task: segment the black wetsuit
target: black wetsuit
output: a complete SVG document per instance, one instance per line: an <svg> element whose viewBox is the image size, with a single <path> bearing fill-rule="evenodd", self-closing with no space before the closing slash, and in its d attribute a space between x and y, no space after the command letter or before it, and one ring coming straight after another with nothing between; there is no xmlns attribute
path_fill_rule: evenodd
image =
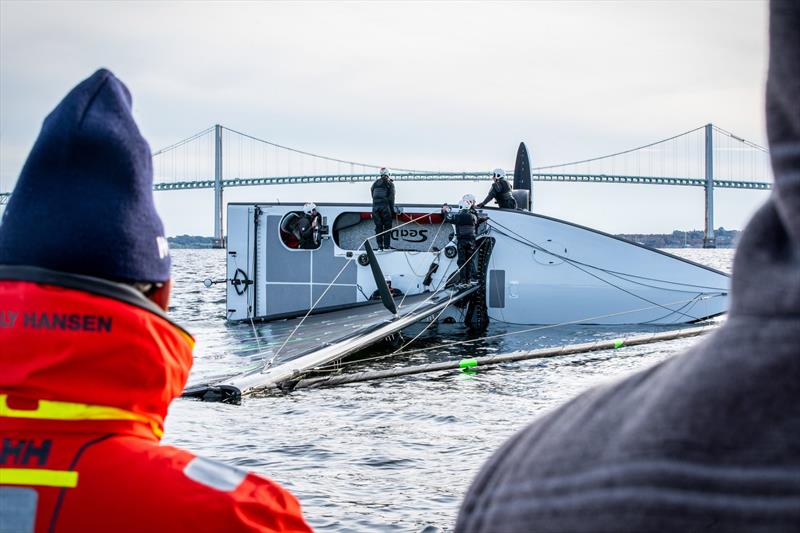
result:
<svg viewBox="0 0 800 533"><path fill-rule="evenodd" d="M377 244L379 249L387 249L391 247L391 232L393 216L395 209L395 189L391 179L382 177L375 181L371 187L371 192L373 203L372 215L375 226Z"/></svg>
<svg viewBox="0 0 800 533"><path fill-rule="evenodd" d="M298 237L300 249L315 249L319 247L319 244L317 236L318 234L316 230L321 223L321 215L317 212L310 214L305 214L298 219L295 226L296 236ZM314 228L312 224L316 218L317 224L317 228Z"/></svg>
<svg viewBox="0 0 800 533"><path fill-rule="evenodd" d="M505 178L498 178L492 185L486 198L479 207L485 205L494 199L500 208L509 209L516 209L517 207L516 201L513 196L511 187Z"/></svg>
<svg viewBox="0 0 800 533"><path fill-rule="evenodd" d="M476 244L476 228L479 223L485 220L473 209L463 209L447 217L454 224L456 229L458 259L457 257L457 264L459 268L459 280L463 283L467 283L473 279L476 279L475 258Z"/></svg>

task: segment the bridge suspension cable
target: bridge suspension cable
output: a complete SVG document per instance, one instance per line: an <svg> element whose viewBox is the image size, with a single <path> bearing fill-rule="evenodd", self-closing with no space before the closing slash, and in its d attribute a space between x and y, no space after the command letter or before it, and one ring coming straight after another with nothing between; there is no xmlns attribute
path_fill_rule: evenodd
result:
<svg viewBox="0 0 800 533"><path fill-rule="evenodd" d="M771 165L767 149L719 127L707 124L664 139L610 154L563 163L532 167L533 181L635 184L705 187L706 192L706 226L707 240L713 243L713 188L767 190L771 188ZM221 240L222 230L222 189L228 187L299 184L306 183L342 183L367 182L375 179L380 165L327 156L293 148L216 124L153 153L154 190L180 190L210 188L215 190L215 236ZM440 172L392 167L395 181L472 181L490 178L487 171ZM8 202L11 192L0 192L0 207Z"/></svg>
<svg viewBox="0 0 800 533"><path fill-rule="evenodd" d="M740 142L750 147L765 153L769 153L768 149L764 147L752 142L737 136L734 134L715 125L713 125L713 129L718 132Z"/></svg>
<svg viewBox="0 0 800 533"><path fill-rule="evenodd" d="M709 126L703 125L654 142L610 154L562 163L532 167L533 179L537 181L560 181L699 185L701 180L707 180L706 159L713 158L713 180L721 187L746 188L769 188L771 169L767 149L716 126L711 127L713 139L707 139ZM299 183L368 181L382 165L337 158L287 146L224 126L218 126L220 139L215 139L215 127L211 127L153 153L156 188L161 190L207 188L216 177L216 155L222 158L220 172L223 187ZM465 180L488 179L487 172L439 172L392 166L396 180ZM214 142L220 142L218 153Z"/></svg>
<svg viewBox="0 0 800 533"><path fill-rule="evenodd" d="M770 188L761 186L772 181L769 153L766 148L737 136L728 131L709 124L692 129L670 137L633 148L601 156L582 159L565 163L537 166L533 168L534 179L550 179L550 175L565 176L588 176L592 178L576 181L596 181L595 177L619 177L621 182L635 178L639 183L690 184L695 185L694 181L701 180L707 184L709 179L723 187L734 184L735 188ZM567 181L557 177L556 181Z"/></svg>
<svg viewBox="0 0 800 533"><path fill-rule="evenodd" d="M631 153L652 147L665 142L671 141L692 133L702 130L705 126L701 126L667 138L634 148L606 155L570 162L537 167L533 167L531 171L538 171L569 166L573 166L602 160Z"/></svg>
<svg viewBox="0 0 800 533"><path fill-rule="evenodd" d="M313 153L289 147L263 139L223 126L222 129L241 136L276 148L285 150L302 155L333 162L378 170L387 165L380 165L369 163L364 163L340 159L328 156ZM394 170L409 173L422 173L431 171L409 169L396 167L390 167Z"/></svg>
<svg viewBox="0 0 800 533"><path fill-rule="evenodd" d="M214 127L212 126L187 138L170 145L152 153L152 157L155 157L170 151L187 144L213 131Z"/></svg>

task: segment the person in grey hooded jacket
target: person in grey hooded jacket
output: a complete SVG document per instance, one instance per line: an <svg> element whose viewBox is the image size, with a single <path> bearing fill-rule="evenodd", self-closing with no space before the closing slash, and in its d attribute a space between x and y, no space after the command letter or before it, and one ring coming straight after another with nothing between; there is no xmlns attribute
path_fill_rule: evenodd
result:
<svg viewBox="0 0 800 533"><path fill-rule="evenodd" d="M772 195L747 225L734 258L731 308L724 326L692 349L613 385L592 389L529 426L506 442L481 469L464 499L456 525L457 532L602 531L800 531L800 2L773 1L770 10L770 59L767 89L767 124L775 182Z"/></svg>

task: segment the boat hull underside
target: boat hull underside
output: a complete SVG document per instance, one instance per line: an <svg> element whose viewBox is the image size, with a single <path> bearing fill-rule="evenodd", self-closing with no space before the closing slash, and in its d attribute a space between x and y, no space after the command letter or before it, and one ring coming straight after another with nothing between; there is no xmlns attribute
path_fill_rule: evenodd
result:
<svg viewBox="0 0 800 533"><path fill-rule="evenodd" d="M726 312L728 304L729 275L672 255L563 221L523 211L487 209L490 220L487 236L495 241L485 274L486 303L490 320L515 324L653 324L664 325L697 322ZM237 297L242 303L232 319L260 318L268 320L288 302L286 291L305 291L290 312L303 313L324 293L329 282L337 280L321 301L361 304L377 289L367 266L354 261L362 252L355 248L368 232L368 205L320 205L320 210L336 232L336 238L326 239L318 250L290 250L276 242L280 218L299 207L295 205L258 204L263 211L261 227L249 233L237 255L229 255L229 280L238 268L254 272L255 295L232 286L228 292L229 309L237 308ZM450 240L452 226L428 219L406 226L408 238L393 245L412 249L394 251L377 256L382 270L396 287L409 294L440 290L457 268L453 257L446 257L445 249L456 244ZM236 209L244 210L243 224L252 219L253 204L229 206L229 220L236 220ZM435 206L404 206L405 213L435 213ZM426 286L420 279L435 262L439 268ZM460 309L449 309L445 315L459 317ZM274 273L279 268L287 273L277 281ZM229 243L236 240L229 230ZM299 277L308 276L308 286ZM397 231L397 239L406 235Z"/></svg>

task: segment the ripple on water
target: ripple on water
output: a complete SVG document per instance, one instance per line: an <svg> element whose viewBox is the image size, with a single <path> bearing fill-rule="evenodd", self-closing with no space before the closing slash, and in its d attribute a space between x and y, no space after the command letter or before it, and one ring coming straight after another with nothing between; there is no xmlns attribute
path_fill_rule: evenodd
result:
<svg viewBox="0 0 800 533"><path fill-rule="evenodd" d="M470 376L458 371L405 377L389 381L356 384L330 389L303 389L289 395L247 399L240 407L181 400L172 403L164 441L212 458L247 467L282 484L299 498L309 522L318 531L423 531L427 533L452 530L460 501L479 467L499 445L533 419L592 386L615 379L663 360L698 342L696 338L587 354L505 364ZM173 318L197 337L193 381L261 361L270 344L270 328L224 323L225 292L222 283L202 289L202 278L224 278L224 250L174 250ZM440 361L603 339L662 330L654 327L619 328L575 326L540 330L462 346L441 348L443 342L464 337L464 327L441 325L422 334L417 345L435 348L404 360L392 358L353 367L364 370ZM687 258L729 272L731 250L671 250ZM523 327L491 324L489 334L520 331ZM379 347L371 355L385 355L391 350ZM421 330L410 331L409 338Z"/></svg>

